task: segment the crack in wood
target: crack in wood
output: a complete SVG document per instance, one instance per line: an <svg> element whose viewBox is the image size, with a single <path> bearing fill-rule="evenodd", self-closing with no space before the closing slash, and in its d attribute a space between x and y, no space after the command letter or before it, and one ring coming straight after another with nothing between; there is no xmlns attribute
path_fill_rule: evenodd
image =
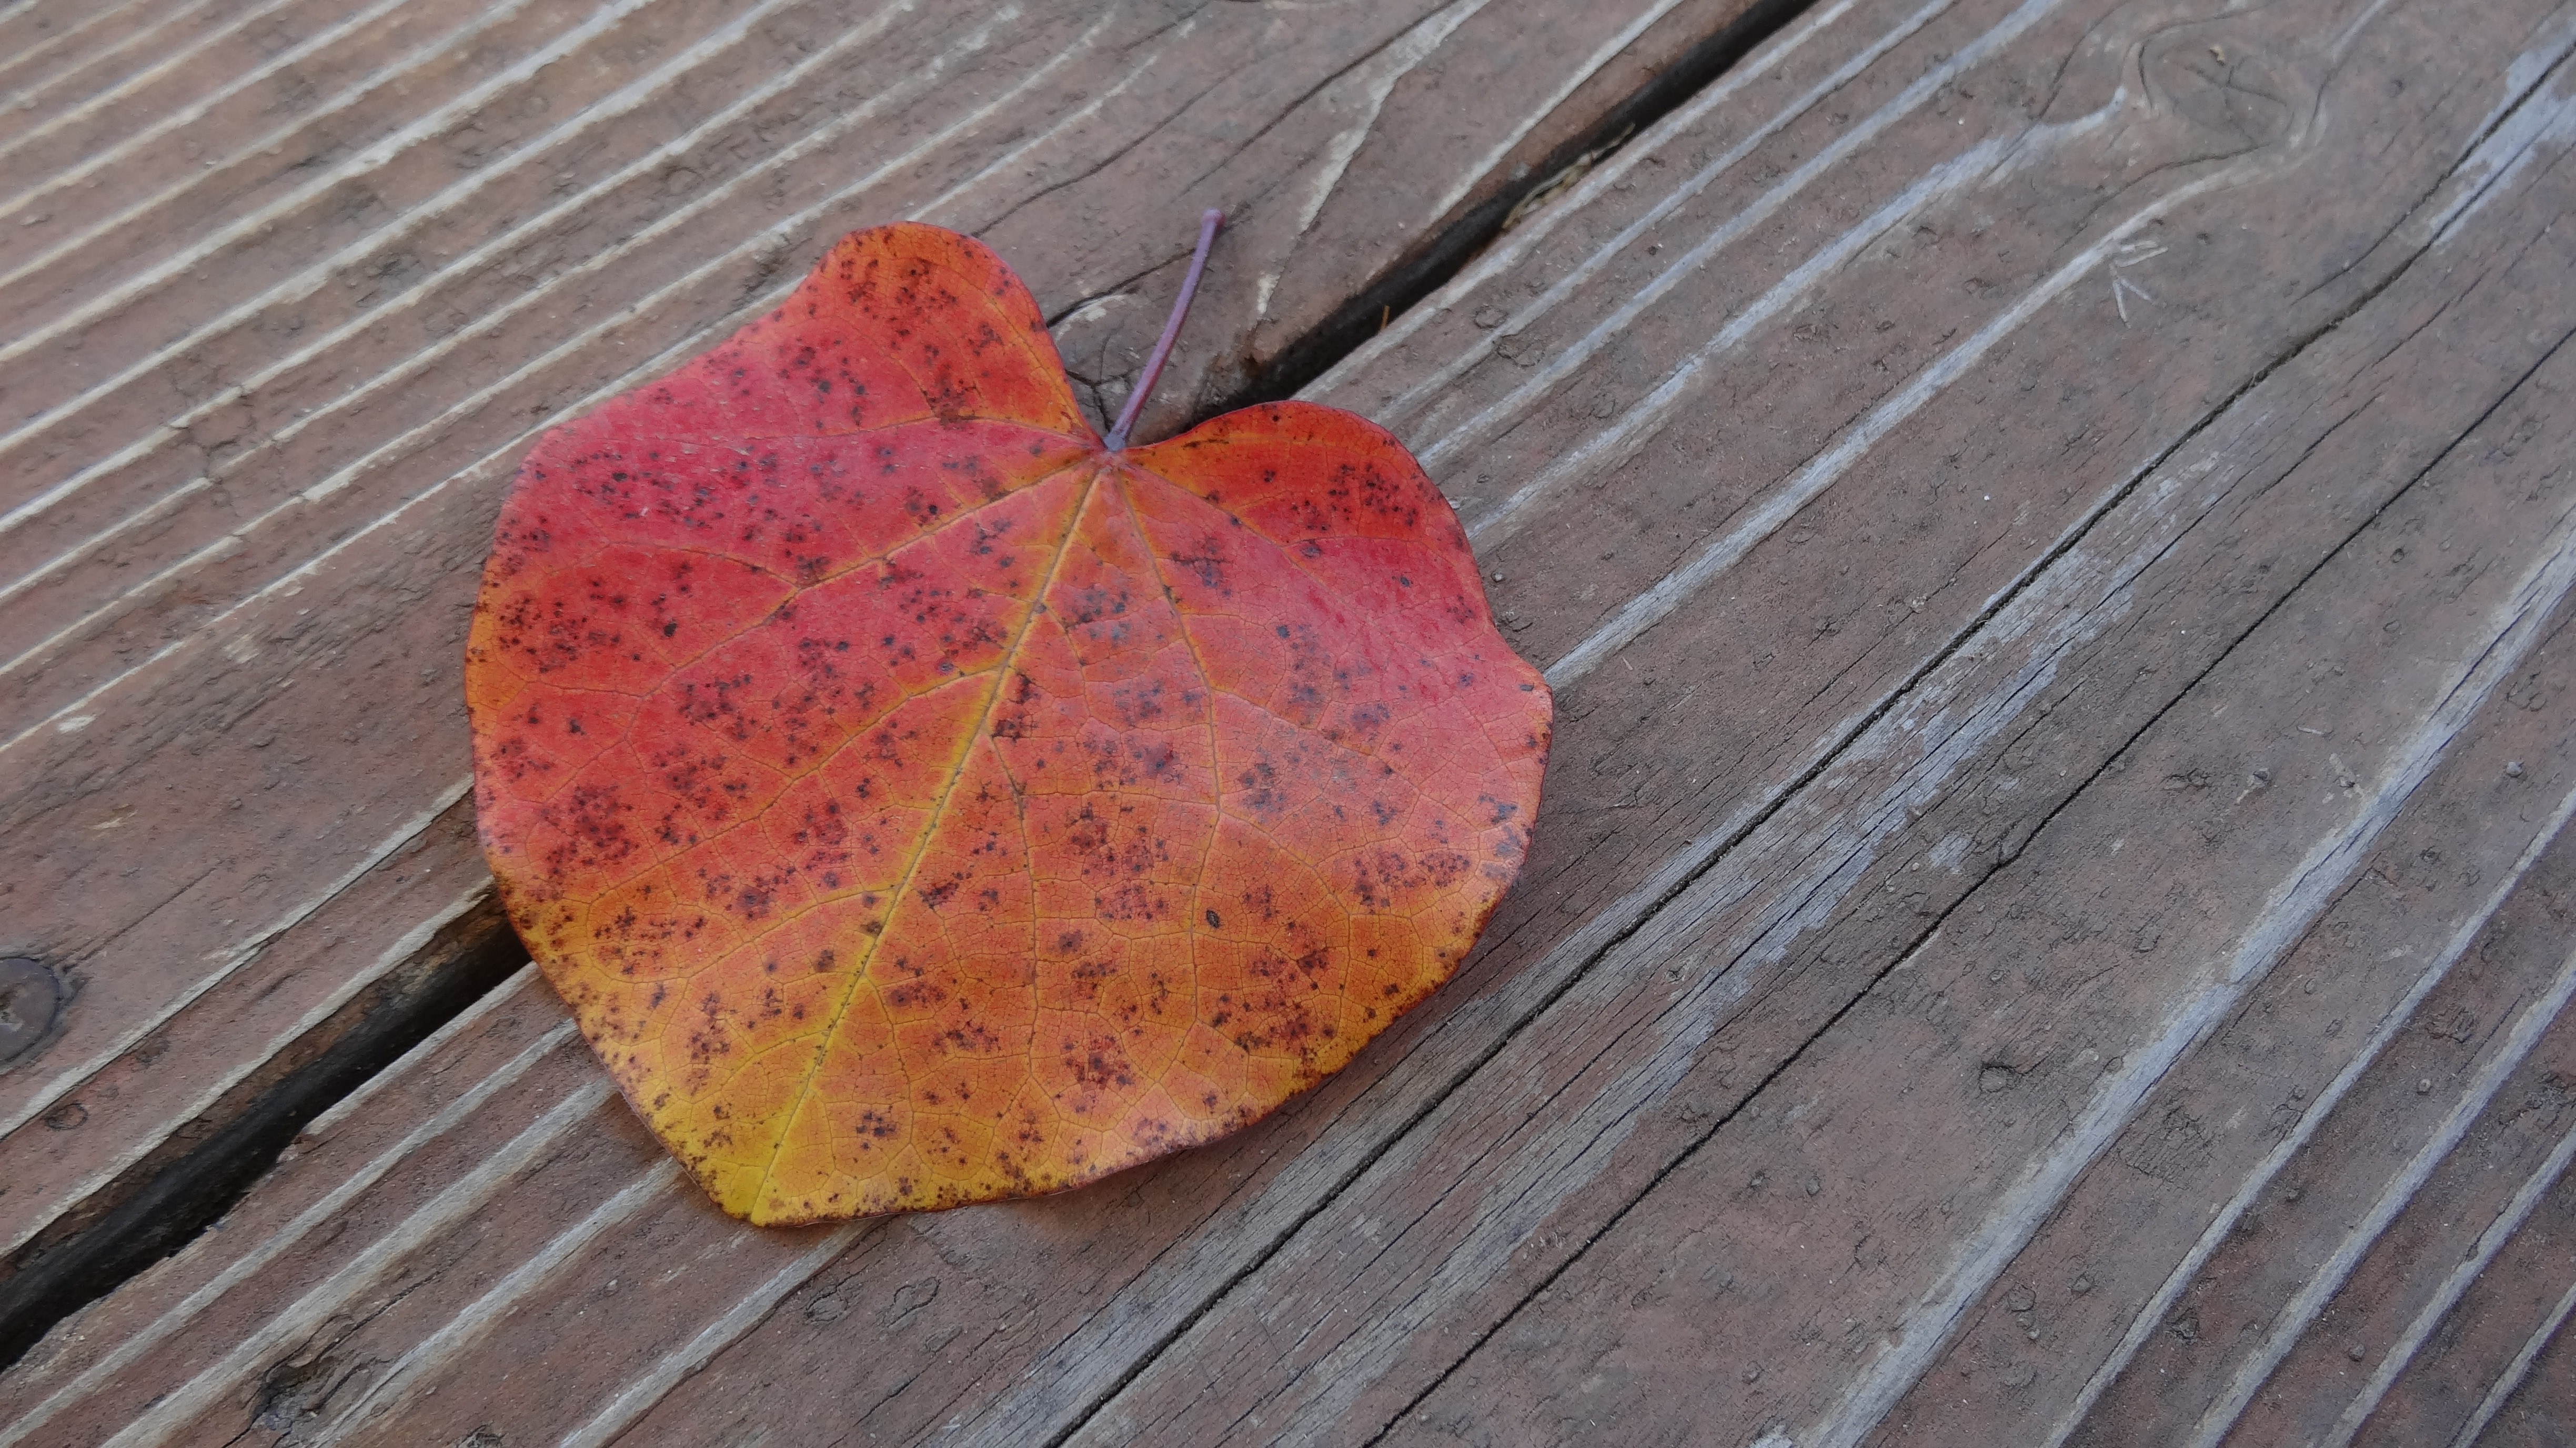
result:
<svg viewBox="0 0 2576 1448"><path fill-rule="evenodd" d="M0 1368L12 1363L61 1319L196 1239L255 1185L299 1131L508 979L527 959L496 900L488 897L398 966L267 1061L208 1110L58 1217L10 1256L0 1277Z"/></svg>

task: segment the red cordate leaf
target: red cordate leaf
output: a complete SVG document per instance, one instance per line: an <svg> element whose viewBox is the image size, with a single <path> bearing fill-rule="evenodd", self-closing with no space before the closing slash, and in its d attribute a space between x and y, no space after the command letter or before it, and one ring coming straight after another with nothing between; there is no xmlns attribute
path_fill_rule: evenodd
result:
<svg viewBox="0 0 2576 1448"><path fill-rule="evenodd" d="M466 668L481 836L513 921L632 1105L728 1213L780 1225L1061 1190L1243 1127L1324 1078L1455 970L1523 862L1550 732L1550 693L1494 630L1464 534L1440 494L1391 435L1350 413L1295 402L1244 409L1158 445L1112 451L1082 418L1040 315L1020 281L980 243L930 226L898 224L844 238L784 305L672 374L545 435L504 502L471 633Z"/></svg>

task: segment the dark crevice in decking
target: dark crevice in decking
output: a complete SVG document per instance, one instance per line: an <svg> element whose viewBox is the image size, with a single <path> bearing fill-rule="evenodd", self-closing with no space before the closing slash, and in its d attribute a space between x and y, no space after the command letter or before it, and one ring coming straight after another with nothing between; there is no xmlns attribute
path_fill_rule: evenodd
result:
<svg viewBox="0 0 2576 1448"><path fill-rule="evenodd" d="M0 1370L16 1362L57 1323L185 1246L218 1221L251 1189L304 1127L512 976L528 958L495 900L489 899L446 926L429 944L277 1054L200 1117L51 1224L0 1268Z"/></svg>
<svg viewBox="0 0 2576 1448"><path fill-rule="evenodd" d="M1034 204L1092 178L1112 168L1159 135L1159 131L1142 131L1126 145L1113 150L1094 162L1056 182L1034 190L998 214L980 222L977 235L989 235ZM1183 117L1208 95L1234 79L1240 70L1225 70L1171 108L1173 118ZM1174 26L1167 25L1121 48L1130 53L1168 35ZM1087 298L1046 319L1050 328L1091 299ZM1137 275L1141 277L1170 263L1168 257ZM1095 295L1113 295L1133 281L1101 291ZM1185 259L1189 253L1185 248L1180 254Z"/></svg>
<svg viewBox="0 0 2576 1448"><path fill-rule="evenodd" d="M1516 208L1583 156L1609 149L1659 120L1714 83L1758 45L1810 8L1816 0L1762 0L1725 28L1705 38L1583 133L1563 144L1525 178L1471 209L1415 249L1244 384L1193 414L1176 433L1235 409L1289 398L1367 341L1391 315L1402 313L1457 275L1498 236ZM1590 968L1652 920L1699 877L1696 872L1657 900L1482 1051L1462 1062L1444 1085L1388 1135L1382 1150L1359 1161L1138 1356L1110 1384L1068 1415L1062 1428L1044 1440L1044 1448L1060 1448L1242 1284L1255 1274L1375 1165L1377 1156L1407 1137L1530 1023L1578 983ZM1762 822L1756 818L1728 839L1713 860L1733 849ZM1798 780L1801 786L1826 768L1821 762Z"/></svg>
<svg viewBox="0 0 2576 1448"><path fill-rule="evenodd" d="M201 1117L52 1224L0 1266L0 1370L12 1364L62 1319L189 1244L246 1194L302 1128L501 984L529 958L497 906L470 912L400 969L313 1029ZM1706 36L1546 159L1430 236L1234 391L1191 417L1188 427L1239 407L1291 396L1368 340L1390 315L1403 312L1453 278L1499 235L1517 208L1584 156L1613 148L1693 98L1766 39L1810 8L1816 0L1760 0L1729 24ZM1052 1440L1062 1442L1269 1257L1267 1252L1244 1266ZM1368 1167L1365 1162L1314 1207L1319 1213ZM1292 1239L1314 1212L1298 1217L1273 1247ZM1480 1055L1458 1080L1485 1062Z"/></svg>
<svg viewBox="0 0 2576 1448"><path fill-rule="evenodd" d="M1561 144L1542 162L1428 236L1313 328L1287 344L1232 390L1201 407L1187 427L1242 407L1287 399L1323 375L1382 328L1460 273L1498 236L1523 202L1555 183L1566 170L1588 157L1595 159L1648 128L1721 78L1753 49L1810 8L1816 0L1760 0L1730 24L1705 37L1581 133Z"/></svg>

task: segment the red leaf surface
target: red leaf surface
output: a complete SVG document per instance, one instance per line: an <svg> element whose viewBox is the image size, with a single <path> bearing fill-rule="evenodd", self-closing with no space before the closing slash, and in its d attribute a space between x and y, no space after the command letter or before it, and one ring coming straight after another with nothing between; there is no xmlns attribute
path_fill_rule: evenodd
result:
<svg viewBox="0 0 2576 1448"><path fill-rule="evenodd" d="M1330 1073L1455 970L1523 861L1550 730L1549 691L1495 632L1465 538L1446 502L1392 436L1352 414L1297 402L1246 409L1157 445L1110 452L1081 416L1036 306L1012 272L978 242L909 224L848 236L780 308L676 372L543 437L504 502L469 642L467 673L481 835L512 919L634 1107L728 1213L781 1225L1060 1190L1240 1128Z"/></svg>

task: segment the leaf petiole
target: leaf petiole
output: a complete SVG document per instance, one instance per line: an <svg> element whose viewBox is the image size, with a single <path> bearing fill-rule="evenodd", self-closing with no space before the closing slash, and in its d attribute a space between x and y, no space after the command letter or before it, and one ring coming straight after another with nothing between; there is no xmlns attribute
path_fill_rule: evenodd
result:
<svg viewBox="0 0 2576 1448"><path fill-rule="evenodd" d="M1169 356L1189 310L1224 213L1212 207L1203 213L1202 227L1190 265L1169 318L1128 401L1104 442L1107 449L1113 452L1124 450L1132 429Z"/></svg>

